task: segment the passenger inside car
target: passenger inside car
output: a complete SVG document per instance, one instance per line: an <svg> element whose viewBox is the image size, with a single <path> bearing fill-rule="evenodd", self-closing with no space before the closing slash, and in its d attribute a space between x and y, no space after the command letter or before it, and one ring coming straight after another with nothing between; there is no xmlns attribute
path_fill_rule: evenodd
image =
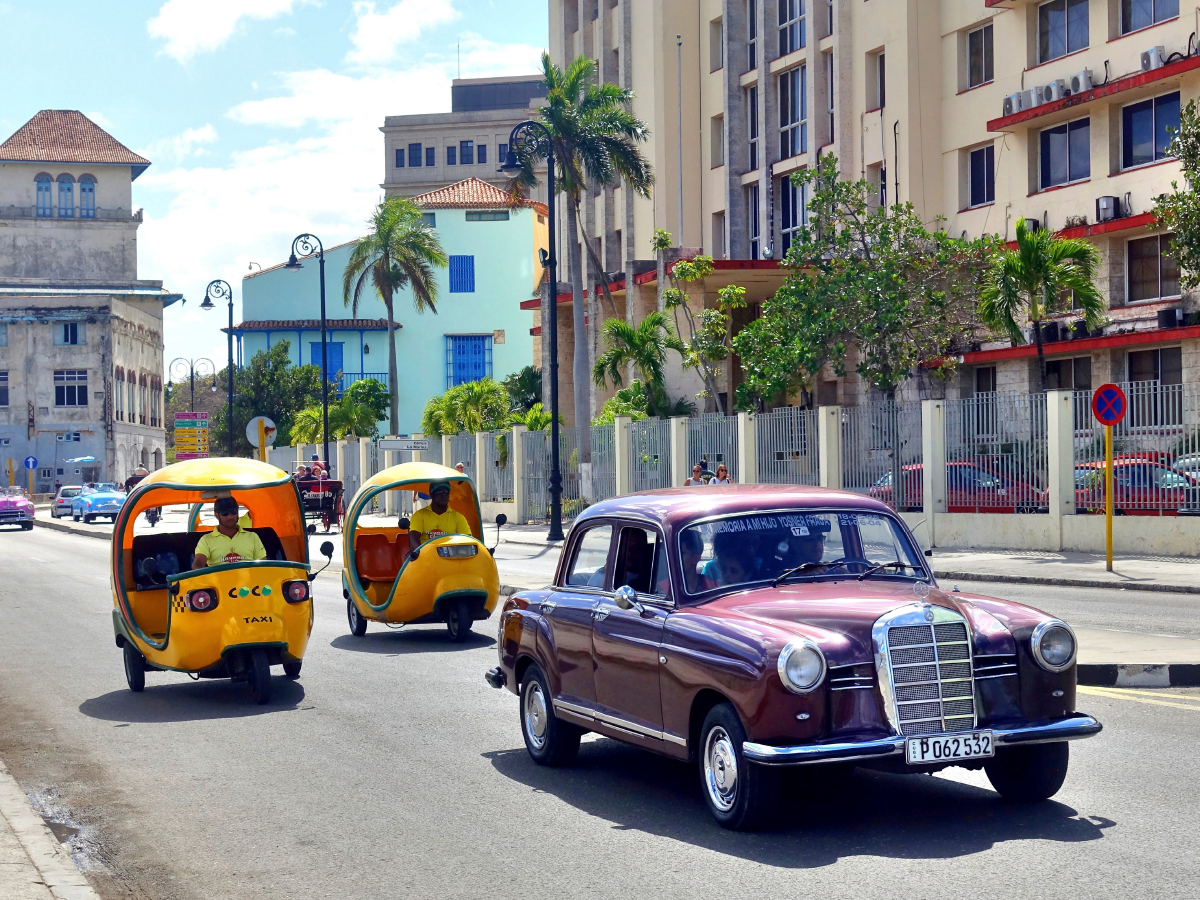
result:
<svg viewBox="0 0 1200 900"><path fill-rule="evenodd" d="M711 589L716 586L712 579L701 573L700 569L704 548L703 538L697 528L689 528L683 532L680 538L680 546L681 560L685 581L685 590L689 593L699 593ZM664 586L663 593L667 592Z"/></svg>
<svg viewBox="0 0 1200 900"><path fill-rule="evenodd" d="M754 579L752 562L746 557L750 547L744 536L736 533L718 533L713 540L714 562L706 566L705 574L722 586L745 583Z"/></svg>

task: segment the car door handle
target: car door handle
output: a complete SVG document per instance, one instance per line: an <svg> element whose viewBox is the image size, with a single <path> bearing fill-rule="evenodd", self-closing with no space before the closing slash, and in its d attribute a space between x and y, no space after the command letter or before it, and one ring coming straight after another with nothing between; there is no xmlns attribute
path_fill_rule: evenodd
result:
<svg viewBox="0 0 1200 900"><path fill-rule="evenodd" d="M542 613L546 615L553 613L557 606L557 603L553 601L543 601L540 605Z"/></svg>
<svg viewBox="0 0 1200 900"><path fill-rule="evenodd" d="M610 615L609 611L604 609L594 609L592 614L594 619L598 621L605 619Z"/></svg>

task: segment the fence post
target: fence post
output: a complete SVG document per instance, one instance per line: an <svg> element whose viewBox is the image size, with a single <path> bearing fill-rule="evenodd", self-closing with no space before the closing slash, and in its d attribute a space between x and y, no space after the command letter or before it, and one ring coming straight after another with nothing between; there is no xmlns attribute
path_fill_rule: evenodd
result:
<svg viewBox="0 0 1200 900"><path fill-rule="evenodd" d="M305 459L304 452L305 446L302 442L295 445L295 460L297 464L304 463Z"/></svg>
<svg viewBox="0 0 1200 900"><path fill-rule="evenodd" d="M755 419L754 415L748 412L737 412L737 442L739 470L737 481L743 484L758 484L757 457L757 440Z"/></svg>
<svg viewBox="0 0 1200 900"><path fill-rule="evenodd" d="M359 450L359 488L375 473L369 472L369 464L371 440L368 438L360 438L358 446Z"/></svg>
<svg viewBox="0 0 1200 900"><path fill-rule="evenodd" d="M523 436L528 430L524 425L514 425L512 432L513 445L510 449L509 458L510 464L513 468L514 524L525 524L528 517L526 498L526 470L524 457Z"/></svg>
<svg viewBox="0 0 1200 900"><path fill-rule="evenodd" d="M344 485L344 476L345 468L344 464L346 448L348 441L345 439L337 439L335 447L335 475L338 480L342 480Z"/></svg>
<svg viewBox="0 0 1200 900"><path fill-rule="evenodd" d="M672 486L682 487L689 476L690 470L687 452L687 417L671 417L669 421L670 433L670 460L671 482Z"/></svg>
<svg viewBox="0 0 1200 900"><path fill-rule="evenodd" d="M1074 450L1074 424L1073 391L1047 391L1047 491L1050 516L1057 517L1075 514Z"/></svg>
<svg viewBox="0 0 1200 900"><path fill-rule="evenodd" d="M411 458L413 462L419 462L422 460L421 451L412 451ZM415 439L421 439L425 437L423 434L415 433L411 436Z"/></svg>
<svg viewBox="0 0 1200 900"><path fill-rule="evenodd" d="M614 416L614 454L615 476L615 495L620 496L632 492L632 447L630 429L632 418L628 416Z"/></svg>
<svg viewBox="0 0 1200 900"><path fill-rule="evenodd" d="M839 489L843 488L842 465L842 447L841 432L842 408L838 406L819 407L818 427L819 457L819 486L829 488Z"/></svg>
<svg viewBox="0 0 1200 900"><path fill-rule="evenodd" d="M485 497L489 500L491 499L490 488L488 481L489 475L486 462L488 458L487 449L487 442L491 436L486 432L475 432L475 473L469 473L475 482L477 494L481 500Z"/></svg>
<svg viewBox="0 0 1200 900"><path fill-rule="evenodd" d="M929 537L929 546L933 547L936 542L936 515L947 513L945 426L945 400L923 400L922 405L922 488L923 510Z"/></svg>
<svg viewBox="0 0 1200 900"><path fill-rule="evenodd" d="M442 453L442 465L450 468L454 468L454 461L451 457L452 450L451 447L451 435L444 435L441 437Z"/></svg>
<svg viewBox="0 0 1200 900"><path fill-rule="evenodd" d="M383 493L384 501L384 510L387 516L398 515L399 509L399 492L390 490ZM391 468L395 463L395 451L383 451L383 468Z"/></svg>

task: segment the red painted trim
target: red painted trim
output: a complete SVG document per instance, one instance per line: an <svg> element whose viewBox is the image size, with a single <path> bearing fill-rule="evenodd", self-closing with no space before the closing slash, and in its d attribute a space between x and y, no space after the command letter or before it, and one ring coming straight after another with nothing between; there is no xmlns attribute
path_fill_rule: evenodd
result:
<svg viewBox="0 0 1200 900"><path fill-rule="evenodd" d="M1032 197L1072 187L1083 184L1089 183L1091 179L1089 175L1089 178L1072 181L1059 185L1055 185L1027 194L1027 197Z"/></svg>
<svg viewBox="0 0 1200 900"><path fill-rule="evenodd" d="M532 336L540 336L542 331L541 326L537 326L529 329L529 334Z"/></svg>
<svg viewBox="0 0 1200 900"><path fill-rule="evenodd" d="M1115 80L1087 91L1007 116L989 120L986 128L992 132L1004 131L1012 126L1132 89L1168 79L1200 67L1200 54L1179 60L1149 72L1138 72Z"/></svg>
<svg viewBox="0 0 1200 900"><path fill-rule="evenodd" d="M1153 213L1143 213L1138 215L1120 218L1107 222L1064 229L1056 232L1056 236L1066 239L1085 238L1120 231L1131 230L1142 227L1151 227L1157 223L1157 219ZM1011 249L1017 248L1016 240L1008 242L1006 246Z"/></svg>
<svg viewBox="0 0 1200 900"><path fill-rule="evenodd" d="M1124 174L1136 172L1162 165L1174 163L1179 163L1178 157L1169 157L1164 159L1153 162L1118 170L1119 171L1111 173L1106 177L1117 177Z"/></svg>
<svg viewBox="0 0 1200 900"><path fill-rule="evenodd" d="M1091 47L1085 47L1081 49L1043 62L1041 62L1027 68L1023 71L1032 71L1038 68L1055 63L1067 58L1087 52Z"/></svg>
<svg viewBox="0 0 1200 900"><path fill-rule="evenodd" d="M987 208L995 205L994 201L972 206L971 206L958 210L958 214L961 214L972 211Z"/></svg>
<svg viewBox="0 0 1200 900"><path fill-rule="evenodd" d="M1047 343L1042 346L1046 355L1054 355L1155 343L1171 342L1200 337L1200 326L1185 326L1171 329L1157 329L1095 338ZM1036 345L1028 345L967 353L962 357L965 364L973 364L1036 356Z"/></svg>
<svg viewBox="0 0 1200 900"><path fill-rule="evenodd" d="M995 79L993 79L986 81L974 86L958 91L955 96L958 96L995 84Z"/></svg>
<svg viewBox="0 0 1200 900"><path fill-rule="evenodd" d="M863 111L862 115L866 115L875 113L880 111L883 107L876 107Z"/></svg>
<svg viewBox="0 0 1200 900"><path fill-rule="evenodd" d="M635 276L635 285L642 285L654 282L657 280L657 271L651 271Z"/></svg>
<svg viewBox="0 0 1200 900"><path fill-rule="evenodd" d="M1117 36L1109 39L1105 43L1111 43L1122 39L1128 37L1142 33L1158 26L1178 21L1179 15L1152 24Z"/></svg>

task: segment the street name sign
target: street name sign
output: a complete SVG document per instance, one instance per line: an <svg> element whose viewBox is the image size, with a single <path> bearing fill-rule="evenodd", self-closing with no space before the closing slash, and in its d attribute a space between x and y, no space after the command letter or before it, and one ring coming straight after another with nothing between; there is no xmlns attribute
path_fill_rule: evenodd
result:
<svg viewBox="0 0 1200 900"><path fill-rule="evenodd" d="M394 438L380 438L377 443L379 451L412 451L423 452L430 450L430 441L426 439Z"/></svg>

